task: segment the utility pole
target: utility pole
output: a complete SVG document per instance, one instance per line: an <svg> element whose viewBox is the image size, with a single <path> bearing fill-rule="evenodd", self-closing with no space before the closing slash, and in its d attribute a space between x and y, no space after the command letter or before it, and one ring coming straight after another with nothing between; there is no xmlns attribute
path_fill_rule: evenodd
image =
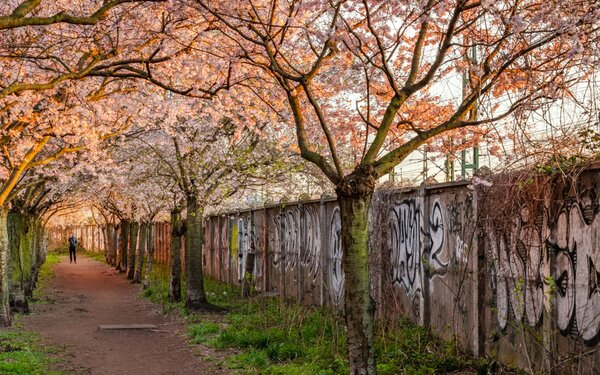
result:
<svg viewBox="0 0 600 375"><path fill-rule="evenodd" d="M473 156L472 154L473 159L471 163L467 163L467 150L462 150L461 153L461 175L462 179L466 179L466 173L467 169L472 169L470 170L476 171L479 167L479 147L474 145L473 150Z"/></svg>
<svg viewBox="0 0 600 375"><path fill-rule="evenodd" d="M451 153L446 156L445 165L445 173L446 177L445 181L448 182L454 181L455 177L455 172L454 155ZM450 149L451 151L454 145L454 143L452 138L450 138Z"/></svg>
<svg viewBox="0 0 600 375"><path fill-rule="evenodd" d="M473 147L473 159L471 163L467 163L467 150L462 149L461 154L461 178L466 180L467 174L467 169L471 169L474 173L479 167L479 149L478 145ZM471 56L469 56L468 51L466 58L471 64L476 65L477 63L477 55L476 46L472 46L471 51ZM465 96L469 82L468 69L463 72L463 101ZM469 115L469 120L473 121L477 119L477 107L479 103L475 102L474 106ZM468 45L468 38L465 38L465 44Z"/></svg>

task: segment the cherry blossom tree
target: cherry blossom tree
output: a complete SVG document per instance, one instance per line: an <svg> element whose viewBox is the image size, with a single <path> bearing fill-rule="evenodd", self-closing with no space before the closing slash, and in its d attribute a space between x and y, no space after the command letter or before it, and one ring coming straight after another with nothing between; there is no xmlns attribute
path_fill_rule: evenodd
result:
<svg viewBox="0 0 600 375"><path fill-rule="evenodd" d="M266 173L276 175L278 170L283 170L282 153L266 147L260 140L269 134L264 131L265 123L258 122L251 111L246 112L241 109L242 103L238 102L236 91L214 97L212 101L191 101L185 97L153 96L152 112L160 114L151 121L152 113L140 115L157 126L141 134L133 144L138 154L153 155L146 163L152 167L157 163L154 181L166 191L171 191L172 259L171 300L179 299L178 271L179 263L179 236L185 235L186 308L195 309L212 308L207 299L204 287L202 268L203 216L206 208L218 206L221 202L260 178ZM181 211L185 211L185 221L181 220ZM145 102L152 99L146 97Z"/></svg>
<svg viewBox="0 0 600 375"><path fill-rule="evenodd" d="M83 102L104 101L104 111L98 111L95 115L114 114L111 107L118 107L118 103L109 101L118 94L134 90L130 80L139 80L189 96L208 98L230 85L231 77L226 62L212 65L207 61L201 70L177 69L177 57L183 51L190 51L186 56L197 58L203 53L195 46L198 41L197 33L187 32L185 11L180 2L159 0L58 1L24 0L11 0L0 3L0 123L1 143L6 169L1 171L0 204L3 210L17 183L27 171L39 167L45 167L68 154L81 151L81 146L72 146L74 138L81 134L97 134L103 132L85 128L93 122L88 117L82 123L64 115L66 106L69 112L78 112L77 108L67 104L75 95ZM8 254L0 237L0 271L1 303L0 320L9 325L7 281ZM173 83L182 70L190 79L210 73L212 80L204 89L198 84L186 86ZM4 228L4 216L0 214L0 227Z"/></svg>
<svg viewBox="0 0 600 375"><path fill-rule="evenodd" d="M318 166L335 185L341 212L345 281L345 311L351 374L372 374L376 372L373 347L373 303L369 291L368 254L368 208L377 179L389 172L419 146L444 133L496 123L512 115L531 110L589 76L591 66L597 63L598 3L588 1L485 1L459 0L414 2L401 0L309 1L245 0L227 2L196 0L196 4L217 33L228 36L230 42L225 48L279 87L296 130L298 146L302 157ZM439 84L450 79L460 81L463 74L469 77L464 89L453 93L441 93Z"/></svg>
<svg viewBox="0 0 600 375"><path fill-rule="evenodd" d="M92 150L101 142L115 135L128 126L126 118L94 116L94 108L80 105L78 98L60 91L48 98L39 98L33 112L22 113L24 117L11 118L12 114L6 113L0 117L2 124L5 125L2 140L2 151L0 159L0 206L5 215L0 215L0 225L3 229L7 224L5 220L12 201L13 210L18 209L29 217L38 225L40 218L53 203L53 199L47 200L50 206L41 206L42 198L47 198L48 194L56 192L56 189L50 189L48 185L60 185L62 171L52 164L62 158L68 165L79 152ZM8 292L4 288L2 292L4 306L8 306ZM57 125L66 122L80 125L71 129ZM8 258L8 247L0 247L0 253ZM24 104L24 108L32 108L24 101L19 101L19 105ZM0 267L4 278L9 269ZM5 323L9 323L8 312L3 317ZM47 169L43 175L37 172L41 168ZM40 201L32 201L33 197L38 197ZM0 232L0 237L9 234ZM0 240L8 240L8 237Z"/></svg>
<svg viewBox="0 0 600 375"><path fill-rule="evenodd" d="M53 95L38 95L36 91L51 89L68 80L80 79L89 74L92 68L103 69L99 64L115 53L106 54L100 53L100 39L96 38L100 33L86 33L99 23L106 25L115 24L105 20L110 12L126 3L142 3L135 0L120 0L101 2L88 2L82 7L68 1L44 2L37 0L5 1L0 4L0 91L0 127L4 164L1 172L0 207L0 324L10 325L8 278L8 234L6 230L7 202L19 180L28 170L51 162L71 149L65 147L44 158L39 155L54 138L53 130L43 118L47 112L46 104L53 101L62 102L62 91ZM139 58L128 62L135 63L144 60ZM82 48L86 41L89 48Z"/></svg>

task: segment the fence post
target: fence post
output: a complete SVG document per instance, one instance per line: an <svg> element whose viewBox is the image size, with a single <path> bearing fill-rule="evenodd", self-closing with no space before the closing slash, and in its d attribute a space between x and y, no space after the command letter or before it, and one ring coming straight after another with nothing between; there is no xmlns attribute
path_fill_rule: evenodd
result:
<svg viewBox="0 0 600 375"><path fill-rule="evenodd" d="M270 264L268 260L269 258L267 254L269 250L268 229L268 219L267 210L266 206L263 206L263 219L261 225L261 233L263 249L261 256L262 257L263 271L263 289L266 293L270 291L270 276L269 278L270 270Z"/></svg>
<svg viewBox="0 0 600 375"><path fill-rule="evenodd" d="M430 302L429 298L430 294L430 284L429 269L427 265L425 265L422 259L429 258L424 256L425 254L421 253L421 258L419 262L421 269L421 274L423 289L422 293L420 295L420 323L422 326L429 327L430 323L430 310L429 306ZM418 193L420 204L422 210L421 214L422 222L421 234L422 238L422 249L431 249L430 237L422 234L430 234L430 219L429 215L430 211L430 198L427 192L425 182L418 188Z"/></svg>
<svg viewBox="0 0 600 375"><path fill-rule="evenodd" d="M325 195L322 195L320 201L320 225L321 237L320 252L319 257L320 265L319 269L321 280L320 305L323 306L326 304L326 292L328 287L326 283L327 283L327 277L326 270L328 269L327 258L327 247L329 235L328 230L327 210L325 201L326 197Z"/></svg>

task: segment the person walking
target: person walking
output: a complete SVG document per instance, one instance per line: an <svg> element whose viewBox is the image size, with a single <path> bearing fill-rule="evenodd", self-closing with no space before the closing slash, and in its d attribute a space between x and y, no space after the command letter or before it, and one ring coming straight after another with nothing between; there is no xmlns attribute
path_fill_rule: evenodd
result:
<svg viewBox="0 0 600 375"><path fill-rule="evenodd" d="M76 255L77 239L74 233L68 238L69 244L69 253L70 263L75 262L76 265Z"/></svg>

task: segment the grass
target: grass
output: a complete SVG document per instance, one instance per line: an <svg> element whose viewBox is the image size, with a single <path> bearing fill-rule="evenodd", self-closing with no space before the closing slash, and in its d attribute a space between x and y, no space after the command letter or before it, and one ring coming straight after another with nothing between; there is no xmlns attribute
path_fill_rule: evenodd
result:
<svg viewBox="0 0 600 375"><path fill-rule="evenodd" d="M19 314L13 319L13 327L0 331L0 374L30 375L45 374L62 374L59 372L53 372L48 370L48 366L55 361L51 357L51 348L43 345L39 342L39 338L35 333L23 331L20 327L19 320ZM47 253L45 263L41 266L38 281L38 286L34 291L34 296L33 301L44 302L43 295L43 290L54 276L53 265L60 262L60 258L61 254L55 252Z"/></svg>
<svg viewBox="0 0 600 375"><path fill-rule="evenodd" d="M85 250L82 251L83 255L96 260L103 263L107 263L106 262L105 256L103 252L94 252L83 249Z"/></svg>
<svg viewBox="0 0 600 375"><path fill-rule="evenodd" d="M150 275L150 287L142 291L142 296L150 300L155 303L162 305L163 311L164 313L168 313L174 310L178 309L185 314L184 306L182 302L174 303L176 302L170 302L168 298L169 292L169 274L167 265L153 263L153 270ZM185 293L185 284L182 284L182 292ZM142 281L145 274L145 267L143 269ZM182 300L184 300L184 295Z"/></svg>
<svg viewBox="0 0 600 375"><path fill-rule="evenodd" d="M213 337L217 333L221 332L221 327L215 322L208 321L206 322L201 322L197 324L193 324L189 326L188 330L188 334L192 343L195 344L199 344L204 343Z"/></svg>
<svg viewBox="0 0 600 375"><path fill-rule="evenodd" d="M60 263L60 258L63 254L56 252L49 252L46 256L46 258L40 269L38 277L37 287L33 291L33 295L32 302L40 302L44 301L43 295L43 291L50 281L54 277L54 273L53 266L58 263Z"/></svg>
<svg viewBox="0 0 600 375"><path fill-rule="evenodd" d="M8 330L6 331L0 331L0 374L30 375L45 374L61 374L58 372L52 372L47 370L47 366L53 361L49 359L48 353L39 343L39 339L34 333L15 330Z"/></svg>
<svg viewBox="0 0 600 375"><path fill-rule="evenodd" d="M277 374L329 374L348 373L348 368L345 360L344 335L334 315L321 308L313 308L285 302L278 299L249 300L239 307L232 310L226 319L227 324L207 341L207 345L221 349L231 348L242 349L241 353L230 358L226 363L230 368L237 369L244 373Z"/></svg>
<svg viewBox="0 0 600 375"><path fill-rule="evenodd" d="M103 252L96 252L90 251L80 246L78 246L76 251L77 255L82 255L93 259L105 264L106 262L105 256ZM69 256L68 246L61 246L52 249L48 254L48 256L52 255L61 256Z"/></svg>
<svg viewBox="0 0 600 375"><path fill-rule="evenodd" d="M294 375L307 374L331 375L349 372L344 324L340 316L326 308L311 307L285 301L279 298L261 298L243 299L237 287L205 279L205 286L210 303L228 308L229 312L226 316L215 314L188 314L188 336L193 345L204 345L229 354L224 364L238 374ZM485 359L477 360L460 353L453 344L438 340L423 327L417 326L404 319L397 319L379 323L375 345L378 373L382 375L402 374L415 375L461 372L485 374L492 373L495 362L488 363ZM153 271L152 286L144 292L145 297L168 307L168 268L160 264ZM184 311L182 304L174 304Z"/></svg>

